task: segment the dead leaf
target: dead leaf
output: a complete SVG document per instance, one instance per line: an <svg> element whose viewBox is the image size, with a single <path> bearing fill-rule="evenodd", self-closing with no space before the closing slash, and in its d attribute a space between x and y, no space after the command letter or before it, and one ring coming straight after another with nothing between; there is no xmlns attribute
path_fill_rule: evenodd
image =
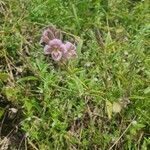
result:
<svg viewBox="0 0 150 150"><path fill-rule="evenodd" d="M119 113L120 112L122 108L120 103L116 102L114 102L113 105L112 109L114 113Z"/></svg>

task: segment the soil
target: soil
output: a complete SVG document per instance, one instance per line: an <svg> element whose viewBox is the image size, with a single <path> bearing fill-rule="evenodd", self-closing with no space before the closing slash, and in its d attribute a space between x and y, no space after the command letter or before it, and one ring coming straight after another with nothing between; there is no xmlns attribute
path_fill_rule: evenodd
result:
<svg viewBox="0 0 150 150"><path fill-rule="evenodd" d="M22 109L18 106L14 105L10 102L6 100L4 96L0 95L0 106L2 109L3 107L5 111L4 112L0 119L0 150L13 150L11 149L24 150L25 148L25 134L21 129L21 128L20 124L23 116L22 113Z"/></svg>

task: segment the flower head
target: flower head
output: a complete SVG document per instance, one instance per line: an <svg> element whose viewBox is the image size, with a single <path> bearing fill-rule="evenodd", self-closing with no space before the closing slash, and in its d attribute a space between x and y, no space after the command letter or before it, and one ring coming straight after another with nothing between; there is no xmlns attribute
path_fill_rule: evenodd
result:
<svg viewBox="0 0 150 150"><path fill-rule="evenodd" d="M69 59L73 58L77 56L76 50L76 46L74 45L70 42L66 42L65 46L66 50L65 54L64 52L64 57L65 59Z"/></svg>
<svg viewBox="0 0 150 150"><path fill-rule="evenodd" d="M64 45L60 39L54 39L49 41L48 46L47 44L44 48L44 53L47 54L51 54L52 58L56 61L58 61L62 58L63 54L63 52L64 54L66 50Z"/></svg>
<svg viewBox="0 0 150 150"><path fill-rule="evenodd" d="M61 32L52 26L49 26L51 27L46 28L43 33L41 38L40 43L45 45L49 43L49 41L55 39L56 38L60 39L60 35L61 37L60 33Z"/></svg>
<svg viewBox="0 0 150 150"><path fill-rule="evenodd" d="M56 61L60 61L61 59L66 60L68 60L77 56L76 50L76 46L72 44L73 43L67 41L66 43L63 43L61 39L60 38L61 36L60 31L55 28L51 26L47 28L46 28L43 33L41 38L40 42L44 47L44 54L49 55L51 55L52 59Z"/></svg>

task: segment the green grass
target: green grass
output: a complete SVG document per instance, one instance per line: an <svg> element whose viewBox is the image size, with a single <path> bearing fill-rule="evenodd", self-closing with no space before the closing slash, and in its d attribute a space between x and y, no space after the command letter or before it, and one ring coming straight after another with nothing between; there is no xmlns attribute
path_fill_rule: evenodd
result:
<svg viewBox="0 0 150 150"><path fill-rule="evenodd" d="M109 2L100 0L71 0L67 1L63 0L0 0L0 95L4 100L10 102L16 109L21 109L23 113L18 127L26 133L25 144L29 149L50 150L106 150L110 149L129 150L147 150L150 145L150 100L150 66L149 35L150 24L149 21L149 1L131 0L110 0ZM75 39L77 43L78 58L64 66L60 66L44 56L42 47L39 43L43 28L51 24L62 30L63 36L67 39ZM0 110L1 128L6 107L0 104ZM121 111L116 114L112 108L116 102L121 107ZM1 135L0 139L3 140L4 136ZM126 100L131 103L126 105Z"/></svg>

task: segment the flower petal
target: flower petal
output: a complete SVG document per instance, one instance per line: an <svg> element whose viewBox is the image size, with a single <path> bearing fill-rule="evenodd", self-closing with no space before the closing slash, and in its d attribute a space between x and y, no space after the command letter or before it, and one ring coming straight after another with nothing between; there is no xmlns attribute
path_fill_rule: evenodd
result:
<svg viewBox="0 0 150 150"><path fill-rule="evenodd" d="M65 45L67 51L65 52L63 56L65 59L69 59L73 58L77 56L75 44L74 46L72 43L67 41Z"/></svg>
<svg viewBox="0 0 150 150"><path fill-rule="evenodd" d="M48 44L50 39L46 36L42 36L40 42L40 44L44 44L42 43L47 44Z"/></svg>
<svg viewBox="0 0 150 150"><path fill-rule="evenodd" d="M51 47L48 45L47 44L44 48L44 54L49 55L47 54L51 54Z"/></svg>
<svg viewBox="0 0 150 150"><path fill-rule="evenodd" d="M47 37L49 40L53 40L55 37L54 33L53 32L50 28L48 28L44 30L42 35L43 37Z"/></svg>
<svg viewBox="0 0 150 150"><path fill-rule="evenodd" d="M53 60L58 61L62 58L62 52L60 51L53 51L52 50L51 55L53 59Z"/></svg>
<svg viewBox="0 0 150 150"><path fill-rule="evenodd" d="M47 29L43 31L43 36L48 36L48 29Z"/></svg>
<svg viewBox="0 0 150 150"><path fill-rule="evenodd" d="M48 36L50 40L56 39L55 38L55 36L53 32L49 29L48 29L47 33L48 31Z"/></svg>
<svg viewBox="0 0 150 150"><path fill-rule="evenodd" d="M58 29L56 32L55 30L54 36L55 34L55 38L61 39L61 33Z"/></svg>
<svg viewBox="0 0 150 150"><path fill-rule="evenodd" d="M54 37L54 38L61 39L59 38L61 37L57 36L56 32L61 32L53 26L49 26L48 29L49 30L53 33Z"/></svg>
<svg viewBox="0 0 150 150"><path fill-rule="evenodd" d="M71 51L67 51L64 55L64 58L67 59L75 58L77 55L76 51L72 50Z"/></svg>
<svg viewBox="0 0 150 150"><path fill-rule="evenodd" d="M61 50L64 55L67 51L65 44L63 44L60 46L60 50Z"/></svg>
<svg viewBox="0 0 150 150"><path fill-rule="evenodd" d="M62 45L62 41L59 39L54 39L50 41L49 40L49 45L52 46L61 46Z"/></svg>
<svg viewBox="0 0 150 150"><path fill-rule="evenodd" d="M75 44L74 46L71 42L69 42L67 41L65 45L67 50L76 50Z"/></svg>

